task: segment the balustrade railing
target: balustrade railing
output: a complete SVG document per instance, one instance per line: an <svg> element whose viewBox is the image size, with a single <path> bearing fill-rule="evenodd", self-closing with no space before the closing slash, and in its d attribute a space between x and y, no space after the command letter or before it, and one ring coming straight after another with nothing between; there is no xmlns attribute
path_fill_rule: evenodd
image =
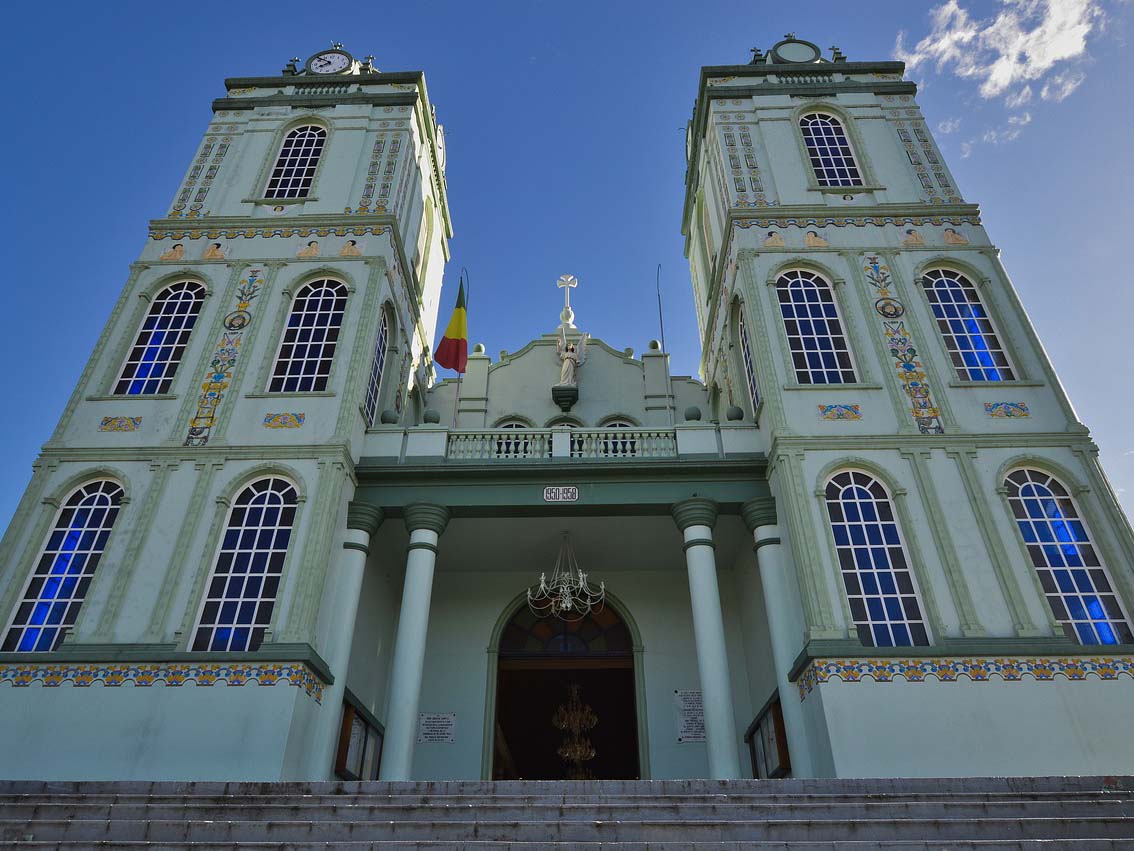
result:
<svg viewBox="0 0 1134 851"><path fill-rule="evenodd" d="M669 429L611 427L591 429L574 428L567 430L506 428L471 431L454 431L449 434L447 457L454 460L467 460L508 461L530 459L546 459L562 455L582 459L664 458L676 456L676 441L674 432ZM569 440L569 452L555 452L555 440Z"/></svg>

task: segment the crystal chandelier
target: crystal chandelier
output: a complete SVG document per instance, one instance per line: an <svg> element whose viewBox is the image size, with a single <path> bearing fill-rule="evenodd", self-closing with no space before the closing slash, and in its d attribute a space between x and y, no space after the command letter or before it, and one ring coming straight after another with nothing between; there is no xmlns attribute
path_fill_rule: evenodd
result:
<svg viewBox="0 0 1134 851"><path fill-rule="evenodd" d="M559 705L552 719L552 723L555 728L569 735L556 752L567 764L567 779L572 780L591 779L592 774L583 764L595 758L596 750L590 740L585 734L597 726L598 718L590 706L582 702L580 696L581 686L572 683L569 687L569 703Z"/></svg>
<svg viewBox="0 0 1134 851"><path fill-rule="evenodd" d="M572 622L581 620L593 611L601 611L605 597L605 585L601 582L597 590L589 585L587 576L579 567L569 540L568 532L563 532L563 539L550 580L541 572L538 588L528 588L527 594L529 606L533 613L542 618L552 615L565 621Z"/></svg>

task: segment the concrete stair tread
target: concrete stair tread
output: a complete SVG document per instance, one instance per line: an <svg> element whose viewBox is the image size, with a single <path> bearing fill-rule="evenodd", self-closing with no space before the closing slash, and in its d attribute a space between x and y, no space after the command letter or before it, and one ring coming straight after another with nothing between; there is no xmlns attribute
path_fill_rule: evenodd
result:
<svg viewBox="0 0 1134 851"><path fill-rule="evenodd" d="M274 849L278 851L314 851L319 848L334 851L363 851L368 848L383 851L414 851L419 848L428 851L539 851L543 849L582 849L586 851L763 851L768 848L783 851L837 851L841 849L893 849L897 851L968 851L972 849L989 849L993 851L1027 851L1053 848L1053 841L1044 839L930 841L899 840L895 841L857 840L784 842L780 841L670 842L537 842L480 840L447 842L391 840L295 843L265 842L157 844L145 841L65 842L19 841L19 848L61 848L70 851L112 848L155 850L181 848L197 851L237 851L241 849ZM1131 847L1127 840L1088 838L1071 840L1059 840L1058 851L1091 850Z"/></svg>

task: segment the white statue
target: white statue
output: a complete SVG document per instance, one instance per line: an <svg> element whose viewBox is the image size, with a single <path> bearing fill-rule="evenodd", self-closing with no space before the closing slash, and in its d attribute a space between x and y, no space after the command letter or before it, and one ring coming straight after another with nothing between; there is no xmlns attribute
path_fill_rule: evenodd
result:
<svg viewBox="0 0 1134 851"><path fill-rule="evenodd" d="M578 382L578 370L584 364L586 357L586 349L590 334L583 334L577 346L573 343L568 343L564 329L560 327L560 338L557 342L558 355L561 361L561 369L558 385L576 386Z"/></svg>

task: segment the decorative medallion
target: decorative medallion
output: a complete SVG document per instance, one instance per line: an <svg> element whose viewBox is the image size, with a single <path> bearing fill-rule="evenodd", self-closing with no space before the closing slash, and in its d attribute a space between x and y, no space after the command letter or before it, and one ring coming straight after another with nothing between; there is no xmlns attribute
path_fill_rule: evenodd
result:
<svg viewBox="0 0 1134 851"><path fill-rule="evenodd" d="M993 418L1019 418L1030 417L1030 411L1026 403L1020 402L1010 402L1002 401L1000 402L984 402L984 409L987 415Z"/></svg>
<svg viewBox="0 0 1134 851"><path fill-rule="evenodd" d="M133 432L139 430L143 417L109 416L102 418L99 428L99 432Z"/></svg>
<svg viewBox="0 0 1134 851"><path fill-rule="evenodd" d="M263 427L273 429L289 429L302 427L305 421L305 413L285 412L265 414L263 421Z"/></svg>
<svg viewBox="0 0 1134 851"><path fill-rule="evenodd" d="M859 404L834 404L826 405L820 404L818 407L820 418L826 420L862 420L861 408Z"/></svg>

